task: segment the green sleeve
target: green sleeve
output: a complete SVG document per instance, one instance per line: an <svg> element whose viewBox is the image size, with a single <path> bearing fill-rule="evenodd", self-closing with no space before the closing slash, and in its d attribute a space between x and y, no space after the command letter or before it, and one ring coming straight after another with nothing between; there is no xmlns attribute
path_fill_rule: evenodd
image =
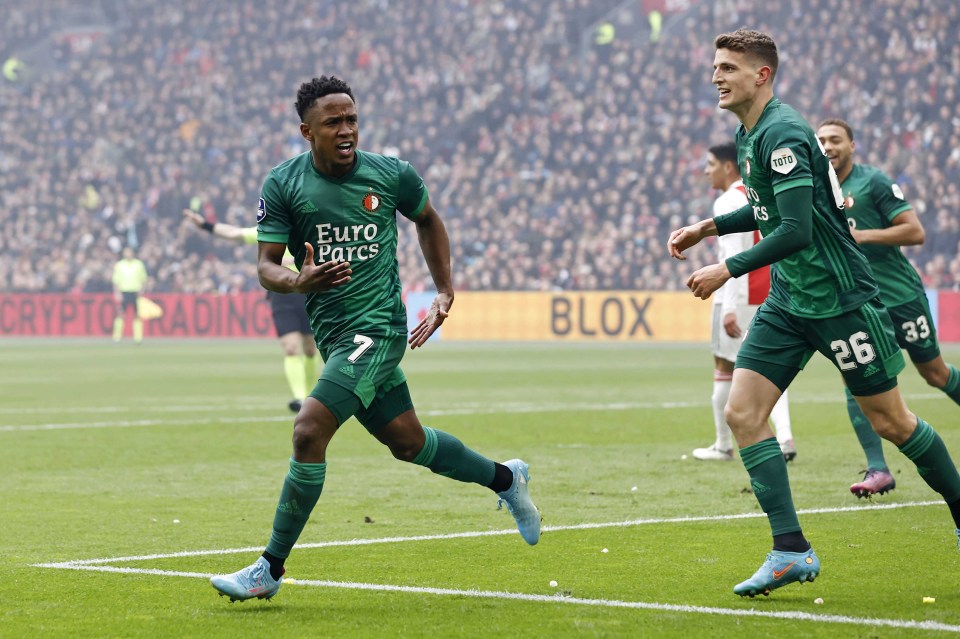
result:
<svg viewBox="0 0 960 639"><path fill-rule="evenodd" d="M408 162L400 161L399 172L399 193L397 210L407 218L414 219L421 213L428 199L428 192L422 179L412 166Z"/></svg>
<svg viewBox="0 0 960 639"><path fill-rule="evenodd" d="M898 185L893 182L884 172L877 171L870 181L871 194L878 209L886 221L891 223L896 216L912 208L905 198Z"/></svg>
<svg viewBox="0 0 960 639"><path fill-rule="evenodd" d="M781 224L771 233L751 248L727 259L725 263L732 276L737 277L761 267L777 262L808 246L812 242L813 214L813 188L808 186L802 186L781 192L776 195L777 206L781 219Z"/></svg>
<svg viewBox="0 0 960 639"><path fill-rule="evenodd" d="M767 128L759 142L759 160L764 163L773 191L775 195L798 187L813 186L812 156L822 154L818 145L815 149L812 140L805 129L793 123L784 122Z"/></svg>
<svg viewBox="0 0 960 639"><path fill-rule="evenodd" d="M275 174L272 170L265 180L262 187L257 219L258 240L263 242L286 244L289 238L290 226L290 218L283 191Z"/></svg>
<svg viewBox="0 0 960 639"><path fill-rule="evenodd" d="M732 233L749 232L758 228L751 203L729 213L720 215L714 218L715 224L719 235L726 235Z"/></svg>

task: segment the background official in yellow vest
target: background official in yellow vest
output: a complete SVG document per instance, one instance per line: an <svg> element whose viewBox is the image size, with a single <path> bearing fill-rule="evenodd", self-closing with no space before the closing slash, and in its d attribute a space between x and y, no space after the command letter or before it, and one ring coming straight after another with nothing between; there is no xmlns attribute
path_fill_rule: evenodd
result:
<svg viewBox="0 0 960 639"><path fill-rule="evenodd" d="M117 314L114 322L113 333L113 342L118 342L122 339L124 331L124 320L128 308L132 310L132 326L133 338L136 343L142 342L143 336L143 320L138 316L137 307L138 300L148 281L148 274L142 261L136 258L132 248L127 247L123 249L122 258L116 262L113 271L112 279L117 307Z"/></svg>

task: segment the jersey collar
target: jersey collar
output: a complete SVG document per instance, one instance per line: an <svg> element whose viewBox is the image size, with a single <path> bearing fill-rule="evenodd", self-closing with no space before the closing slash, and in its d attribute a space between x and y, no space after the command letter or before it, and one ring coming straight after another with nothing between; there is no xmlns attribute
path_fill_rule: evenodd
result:
<svg viewBox="0 0 960 639"><path fill-rule="evenodd" d="M353 167L344 175L337 177L332 176L319 172L313 162L312 155L308 150L308 162L311 169L315 175L329 182L336 184L342 184L350 180L356 174L362 163L363 152L358 149L355 152L355 161Z"/></svg>
<svg viewBox="0 0 960 639"><path fill-rule="evenodd" d="M766 104L763 109L759 118L750 131L746 130L745 126L741 123L739 127L742 135L746 136L751 134L760 128L760 125L772 110L781 104L780 100L773 96Z"/></svg>

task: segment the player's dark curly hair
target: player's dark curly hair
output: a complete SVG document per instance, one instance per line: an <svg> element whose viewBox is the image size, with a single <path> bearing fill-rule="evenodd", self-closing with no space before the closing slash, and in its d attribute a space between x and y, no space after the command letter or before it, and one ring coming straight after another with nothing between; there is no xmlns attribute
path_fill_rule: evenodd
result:
<svg viewBox="0 0 960 639"><path fill-rule="evenodd" d="M299 88L295 105L299 118L303 121L306 113L318 99L328 95L342 93L347 95L355 102L350 86L342 80L334 76L322 76L303 83Z"/></svg>

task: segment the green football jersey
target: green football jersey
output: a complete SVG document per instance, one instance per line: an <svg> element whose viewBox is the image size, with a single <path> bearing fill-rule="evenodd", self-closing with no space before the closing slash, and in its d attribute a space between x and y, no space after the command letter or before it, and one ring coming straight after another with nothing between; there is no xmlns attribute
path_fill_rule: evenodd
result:
<svg viewBox="0 0 960 639"><path fill-rule="evenodd" d="M896 216L912 208L906 200L899 186L878 168L867 165L855 164L851 172L842 182L841 187L845 197L845 211L850 227L861 230L890 228ZM871 266L880 288L881 300L888 308L910 302L923 292L923 284L918 274L897 245L860 245Z"/></svg>
<svg viewBox="0 0 960 639"><path fill-rule="evenodd" d="M833 317L858 307L878 294L877 286L866 259L851 236L843 209L843 200L836 175L812 129L796 110L774 98L765 107L758 122L748 133L741 124L736 133L739 166L748 198L761 235L767 236L782 223L775 196L792 188L808 186L813 188L812 241L810 245L772 265L769 303L799 317L812 318Z"/></svg>
<svg viewBox="0 0 960 639"><path fill-rule="evenodd" d="M395 158L357 150L353 170L340 178L318 173L308 151L271 169L262 187L258 217L258 241L285 244L293 255L297 269L302 267L306 242L313 244L316 264L332 260L349 262L353 273L351 282L328 291L306 294L306 307L321 354L325 359L328 347L342 337L351 335L380 336L398 333L406 334L406 310L402 300L397 253L397 211L414 220L423 210L429 196L422 179L408 163Z"/></svg>

